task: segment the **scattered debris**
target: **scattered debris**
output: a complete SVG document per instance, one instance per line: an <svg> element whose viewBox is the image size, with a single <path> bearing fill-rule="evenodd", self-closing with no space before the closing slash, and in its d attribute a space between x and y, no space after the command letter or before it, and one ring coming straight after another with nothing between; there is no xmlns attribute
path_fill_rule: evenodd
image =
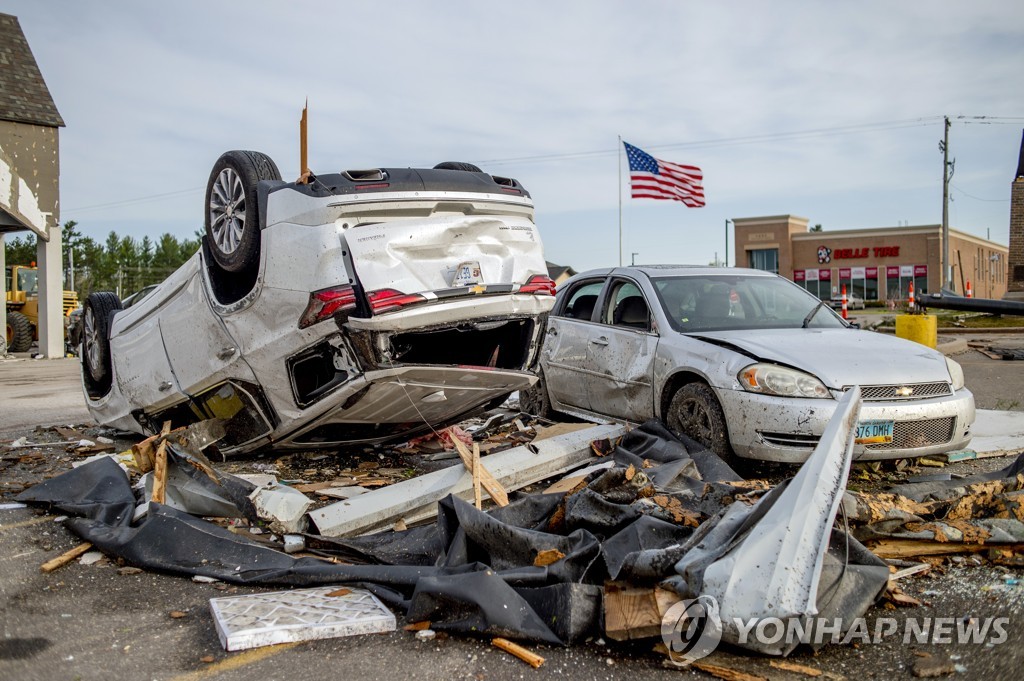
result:
<svg viewBox="0 0 1024 681"><path fill-rule="evenodd" d="M49 573L71 562L91 549L93 545L89 542L84 542L53 559L41 565L40 570L45 573Z"/></svg>
<svg viewBox="0 0 1024 681"><path fill-rule="evenodd" d="M333 587L315 588L214 598L209 601L217 632L223 647L229 651L241 650L275 644L392 631L396 628L395 617L374 595L364 589L351 589L349 593L332 597Z"/></svg>
<svg viewBox="0 0 1024 681"><path fill-rule="evenodd" d="M492 645L522 660L533 667L538 668L545 662L545 658L532 652L521 646L503 638L495 638L491 640Z"/></svg>

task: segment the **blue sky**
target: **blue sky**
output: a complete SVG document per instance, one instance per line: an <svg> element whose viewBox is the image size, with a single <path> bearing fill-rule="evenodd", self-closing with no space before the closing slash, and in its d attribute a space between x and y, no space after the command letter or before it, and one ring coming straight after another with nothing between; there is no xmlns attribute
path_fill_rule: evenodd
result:
<svg viewBox="0 0 1024 681"><path fill-rule="evenodd" d="M724 254L726 218L795 213L828 230L940 223L942 115L954 117L950 147L956 160L950 226L1007 243L1010 189L1024 126L1024 4L991 1L867 3L635 1L481 3L477 2L297 3L263 2L5 0L0 10L18 16L67 127L61 133L62 220L77 220L83 233L102 240L109 233L189 236L202 226L203 192L212 163L227 149L256 149L271 154L287 179L298 176L298 120L304 99L310 101L310 164L315 173L379 166L429 166L446 159L474 162L492 173L517 177L533 193L548 259L582 269L617 263L621 191L625 261L706 263ZM628 199L627 170L619 184L617 135L657 157L703 168L708 206L693 210L674 202Z"/></svg>

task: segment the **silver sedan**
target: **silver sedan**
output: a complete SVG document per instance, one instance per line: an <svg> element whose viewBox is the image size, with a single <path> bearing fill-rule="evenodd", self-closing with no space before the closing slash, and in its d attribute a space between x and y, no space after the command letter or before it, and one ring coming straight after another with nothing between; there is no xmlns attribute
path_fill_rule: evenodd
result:
<svg viewBox="0 0 1024 681"><path fill-rule="evenodd" d="M788 280L767 272L735 268L651 266L595 270L579 274L561 285L549 322L539 362L540 383L522 396L525 409L543 414L555 412L636 422L661 417L670 428L701 442L723 456L786 462L803 462L819 439L843 392L855 385L861 386L863 400L853 458L867 460L922 456L965 447L970 440L975 411L973 396L965 387L959 364L920 344L852 327L820 300Z"/></svg>

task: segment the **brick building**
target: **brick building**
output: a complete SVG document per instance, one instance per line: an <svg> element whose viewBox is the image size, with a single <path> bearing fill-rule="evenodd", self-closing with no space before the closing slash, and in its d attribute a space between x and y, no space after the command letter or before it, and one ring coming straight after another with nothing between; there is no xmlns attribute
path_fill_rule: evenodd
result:
<svg viewBox="0 0 1024 681"><path fill-rule="evenodd" d="M942 225L909 226L833 231L809 231L807 219L791 215L735 218L735 262L741 265L775 272L790 279L825 300L839 293L843 286L866 301L906 299L911 280L917 293L939 291L941 277ZM950 257L953 268L953 278L948 287L962 294L969 280L975 297L999 299L1007 292L1008 247L950 228ZM1024 178L1019 178L1014 187L1024 203Z"/></svg>
<svg viewBox="0 0 1024 681"><path fill-rule="evenodd" d="M1017 170L1011 185L1011 199L1009 245L1009 277L1007 299L1024 300L1024 135L1022 140Z"/></svg>

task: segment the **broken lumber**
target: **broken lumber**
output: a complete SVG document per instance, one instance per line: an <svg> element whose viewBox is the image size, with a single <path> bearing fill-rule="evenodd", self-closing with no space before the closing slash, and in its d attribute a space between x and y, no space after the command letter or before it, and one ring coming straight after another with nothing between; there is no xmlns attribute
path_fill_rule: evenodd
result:
<svg viewBox="0 0 1024 681"><path fill-rule="evenodd" d="M312 511L310 517L320 533L326 536L351 536L391 527L397 519L404 518L408 524L437 516L437 502L451 494L470 501L473 497L472 474L460 466L453 466L362 494L357 499L338 502ZM506 490L515 490L593 462L590 442L597 439L616 438L627 432L624 425L602 424L535 443L516 447L484 457L486 468Z"/></svg>
<svg viewBox="0 0 1024 681"><path fill-rule="evenodd" d="M480 458L480 449L478 444L474 443L473 447L472 470L474 489L474 497L475 505L478 510L482 510L481 477L482 464Z"/></svg>
<svg viewBox="0 0 1024 681"><path fill-rule="evenodd" d="M85 542L52 559L41 565L40 570L44 573L49 573L69 563L83 554L94 546L89 542Z"/></svg>
<svg viewBox="0 0 1024 681"><path fill-rule="evenodd" d="M508 506L508 494L502 486L484 466L477 467L476 463L479 459L474 460L473 454L469 450L458 438L453 437L452 440L466 469L474 476L474 489L477 483L477 477L480 484L488 493L498 506ZM473 446L478 450L478 444Z"/></svg>
<svg viewBox="0 0 1024 681"><path fill-rule="evenodd" d="M1024 550L1024 544L969 543L955 542L942 542L926 540L904 539L879 539L866 542L868 549L877 556L884 559L903 559L921 556L933 556L963 553L974 553L983 552L994 548L1011 550L1015 552Z"/></svg>
<svg viewBox="0 0 1024 681"><path fill-rule="evenodd" d="M167 477L167 450L166 435L170 432L171 426L171 421L165 421L160 434L160 441L157 447L154 462L154 478L152 496L152 501L162 504L165 504Z"/></svg>
<svg viewBox="0 0 1024 681"><path fill-rule="evenodd" d="M669 608L680 600L679 596L664 589L636 587L623 583L610 582L605 585L604 607L605 613L605 633L608 638L619 641L660 636L662 632L662 621Z"/></svg>
<svg viewBox="0 0 1024 681"><path fill-rule="evenodd" d="M503 638L493 638L492 645L517 657L535 668L539 668L544 663L545 658L532 652L521 646Z"/></svg>

